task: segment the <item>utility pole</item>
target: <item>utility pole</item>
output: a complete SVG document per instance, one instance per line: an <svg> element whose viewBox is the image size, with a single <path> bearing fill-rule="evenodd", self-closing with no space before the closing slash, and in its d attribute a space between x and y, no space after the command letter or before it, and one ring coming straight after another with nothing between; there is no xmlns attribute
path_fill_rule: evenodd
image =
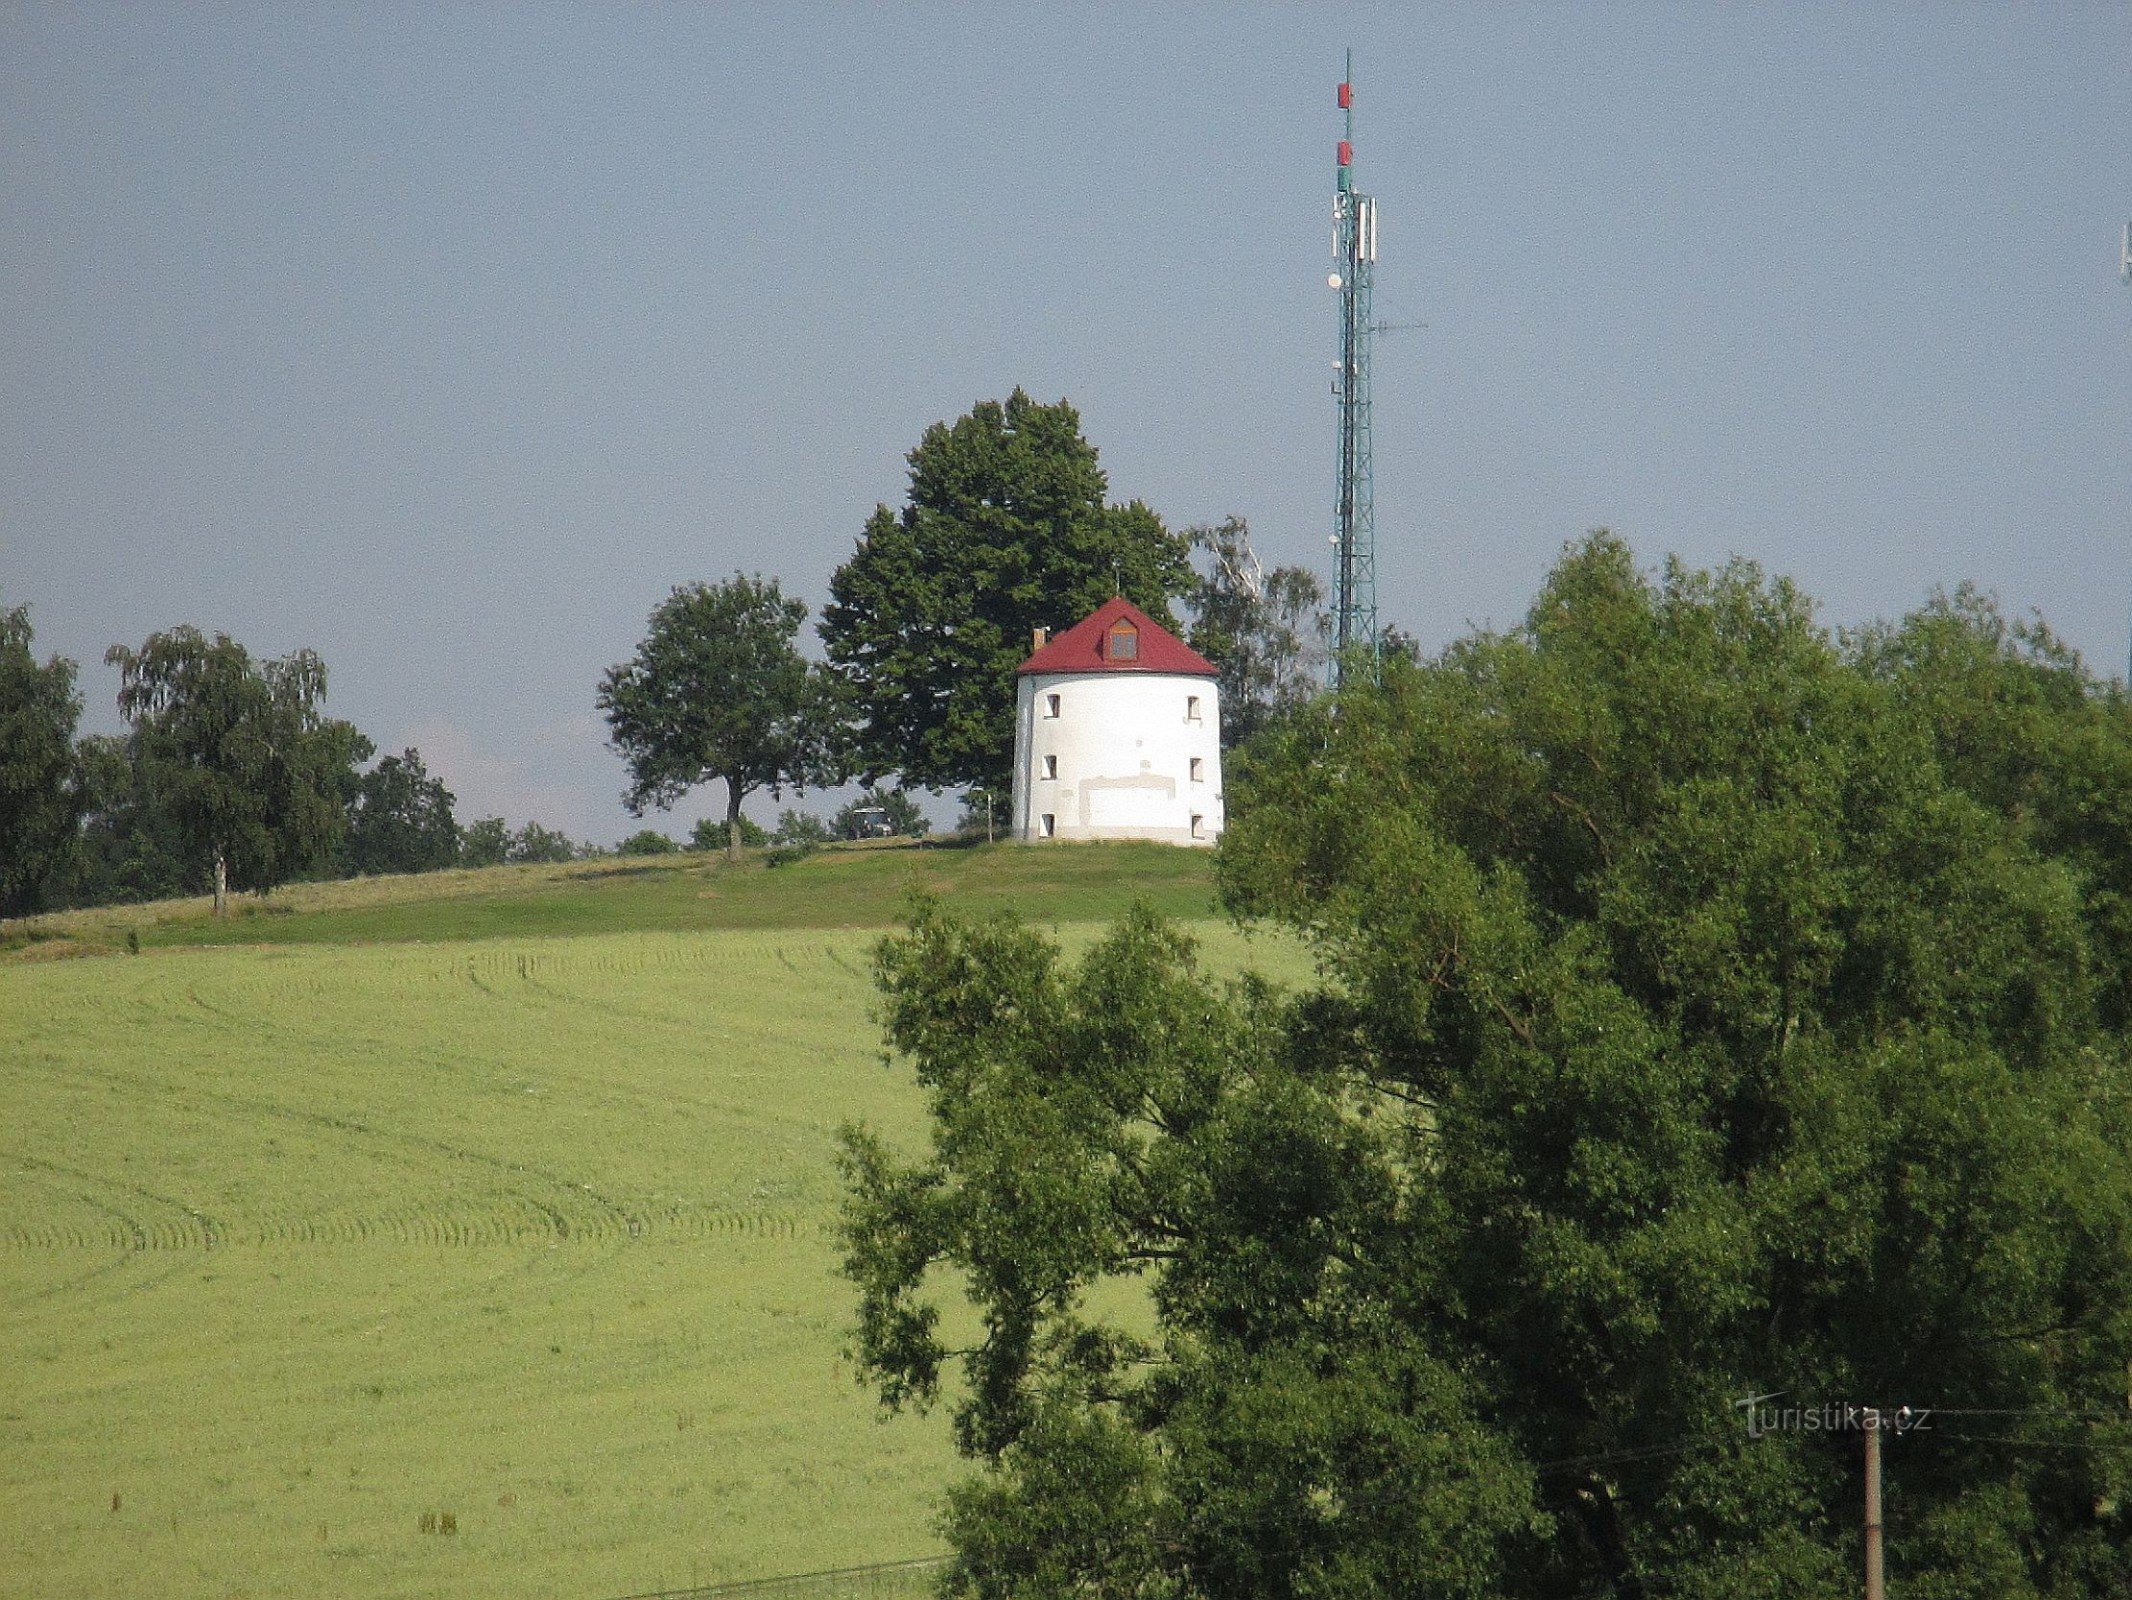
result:
<svg viewBox="0 0 2132 1600"><path fill-rule="evenodd" d="M1863 1413L1865 1474L1864 1511L1865 1600L1884 1600L1883 1550L1881 1413L1875 1408L1866 1408Z"/></svg>

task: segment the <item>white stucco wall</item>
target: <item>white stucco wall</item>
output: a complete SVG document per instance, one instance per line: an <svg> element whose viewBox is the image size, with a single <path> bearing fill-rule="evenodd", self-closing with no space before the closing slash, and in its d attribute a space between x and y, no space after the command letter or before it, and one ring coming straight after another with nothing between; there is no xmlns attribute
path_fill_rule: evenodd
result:
<svg viewBox="0 0 2132 1600"><path fill-rule="evenodd" d="M1223 828L1219 709L1214 679L1150 673L1025 674L1018 679L1012 828L1018 839L1142 839L1211 847ZM1058 696L1058 715L1049 715L1050 696ZM1187 715L1191 701L1197 700L1197 719ZM1055 763L1055 776L1047 775L1047 756ZM1048 835L1042 819L1054 819Z"/></svg>

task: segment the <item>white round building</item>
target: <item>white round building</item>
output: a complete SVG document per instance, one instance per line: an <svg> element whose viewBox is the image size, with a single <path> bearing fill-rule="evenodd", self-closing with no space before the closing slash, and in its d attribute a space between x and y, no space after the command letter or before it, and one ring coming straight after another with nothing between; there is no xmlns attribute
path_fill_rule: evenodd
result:
<svg viewBox="0 0 2132 1600"><path fill-rule="evenodd" d="M1122 597L1116 598L1053 639L1039 629L1032 653L1018 668L1012 828L1018 839L1146 839L1191 846L1212 845L1223 827L1217 668Z"/></svg>

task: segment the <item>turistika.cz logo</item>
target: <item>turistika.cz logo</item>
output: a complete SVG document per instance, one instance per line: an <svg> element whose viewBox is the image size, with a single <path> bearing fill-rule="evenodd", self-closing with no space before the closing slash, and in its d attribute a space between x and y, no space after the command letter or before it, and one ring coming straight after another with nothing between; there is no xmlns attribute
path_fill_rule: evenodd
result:
<svg viewBox="0 0 2132 1600"><path fill-rule="evenodd" d="M1847 1401L1779 1406L1770 1403L1782 1399L1784 1391L1736 1400L1733 1405L1742 1412L1750 1439L1781 1432L1801 1433L1886 1431L1900 1434L1930 1430L1931 1409L1906 1405L1891 1411Z"/></svg>

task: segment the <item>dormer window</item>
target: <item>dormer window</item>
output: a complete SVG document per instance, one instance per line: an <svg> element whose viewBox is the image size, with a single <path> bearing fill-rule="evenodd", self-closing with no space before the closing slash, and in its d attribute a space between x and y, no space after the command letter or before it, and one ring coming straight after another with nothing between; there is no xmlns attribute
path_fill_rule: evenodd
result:
<svg viewBox="0 0 2132 1600"><path fill-rule="evenodd" d="M1121 619L1112 626L1108 632L1105 652L1107 659L1114 661L1138 661L1138 630L1131 622Z"/></svg>

